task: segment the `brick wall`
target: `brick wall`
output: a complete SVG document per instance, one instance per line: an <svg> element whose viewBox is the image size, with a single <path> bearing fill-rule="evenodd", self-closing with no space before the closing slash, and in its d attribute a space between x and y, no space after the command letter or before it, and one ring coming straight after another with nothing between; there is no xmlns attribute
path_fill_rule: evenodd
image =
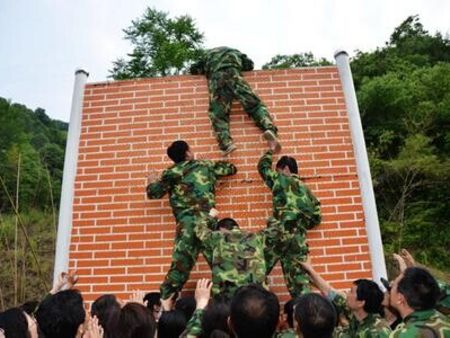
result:
<svg viewBox="0 0 450 338"><path fill-rule="evenodd" d="M175 226L167 198L147 201L145 191L147 172L151 169L161 171L171 164L165 153L167 147L176 139L185 139L198 157L219 160L221 156L207 117L208 99L206 80L200 76L177 76L171 77L87 84L85 90L73 211L73 222L69 267L77 269L80 276L79 286L88 302L105 293L114 293L125 298L133 290L157 290L170 264ZM282 153L297 157L301 177L322 202L323 224L308 233L312 262L320 273L337 288L346 288L354 278L371 278L371 266L358 180L348 120L341 84L335 67L248 72L245 77L267 105L274 116L283 146ZM222 217L233 217L246 229L256 231L265 225L265 220L271 213L271 195L257 173L256 165L266 146L261 133L238 103L233 103L231 118L231 133L238 148L229 158L239 169L238 175L224 179L217 192L217 205ZM279 265L271 274L270 282L273 290L284 300L288 297ZM184 289L192 290L196 279L209 276L211 271L201 257Z"/></svg>

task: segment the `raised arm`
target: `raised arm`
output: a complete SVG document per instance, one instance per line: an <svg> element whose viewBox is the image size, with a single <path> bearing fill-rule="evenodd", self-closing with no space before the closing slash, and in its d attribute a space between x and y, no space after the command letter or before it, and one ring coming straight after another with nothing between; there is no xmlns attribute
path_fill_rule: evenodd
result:
<svg viewBox="0 0 450 338"><path fill-rule="evenodd" d="M335 292L337 291L333 288L332 288L330 284L321 277L320 274L315 271L310 262L310 258L309 255L307 261L303 262L301 262L301 264L304 270L308 273L311 278L312 283L324 294L327 295L331 292Z"/></svg>
<svg viewBox="0 0 450 338"><path fill-rule="evenodd" d="M148 184L146 190L148 199L157 199L161 198L169 191L173 181L172 176L173 176L170 169L166 169L159 180L154 172L150 172L150 173L147 179Z"/></svg>
<svg viewBox="0 0 450 338"><path fill-rule="evenodd" d="M278 174L273 170L272 169L272 157L273 151L269 150L261 157L258 163L258 171L265 183L270 189L272 189L274 182L275 176Z"/></svg>

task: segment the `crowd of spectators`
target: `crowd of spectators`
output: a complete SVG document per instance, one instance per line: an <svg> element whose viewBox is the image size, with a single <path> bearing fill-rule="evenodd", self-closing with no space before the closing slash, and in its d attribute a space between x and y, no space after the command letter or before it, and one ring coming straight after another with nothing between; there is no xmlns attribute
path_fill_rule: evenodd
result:
<svg viewBox="0 0 450 338"><path fill-rule="evenodd" d="M39 302L28 302L17 308L12 308L0 313L0 337L13 338L153 338L236 337L241 338L302 337L306 338L347 337L450 337L450 294L448 284L438 282L425 268L417 266L410 254L405 250L394 258L399 262L400 273L390 284L384 281L385 293L375 281L360 279L353 282L351 288L345 294L336 290L319 275L308 261L303 264L317 290L286 302L282 312L277 295L260 285L250 284L239 288L230 302L211 298L212 282L207 279L198 280L194 296L178 297L174 296L162 301L158 292L137 292L125 303L112 294L99 296L87 311L81 293L74 288L77 278L73 273L63 274L52 290Z"/></svg>

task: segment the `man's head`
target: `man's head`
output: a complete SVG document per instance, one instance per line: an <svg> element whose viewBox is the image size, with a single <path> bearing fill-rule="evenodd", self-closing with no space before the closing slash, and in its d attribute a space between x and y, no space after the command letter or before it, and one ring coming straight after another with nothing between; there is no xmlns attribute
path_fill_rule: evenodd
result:
<svg viewBox="0 0 450 338"><path fill-rule="evenodd" d="M276 168L279 173L282 173L287 175L294 174L298 174L298 168L296 160L292 157L288 156L282 156L278 161L276 165Z"/></svg>
<svg viewBox="0 0 450 338"><path fill-rule="evenodd" d="M268 338L272 337L277 325L279 316L280 308L278 300L276 296L259 285L252 284L238 289L231 302L229 323L231 329L238 338L251 338L255 337L264 338Z"/></svg>
<svg viewBox="0 0 450 338"><path fill-rule="evenodd" d="M217 222L215 231L216 230L219 231L230 231L235 228L239 228L239 226L237 222L234 219L230 218L224 218Z"/></svg>
<svg viewBox="0 0 450 338"><path fill-rule="evenodd" d="M126 338L132 338L136 337L145 338L153 338L156 330L156 323L152 315L152 312L146 307L140 304L131 302L126 304L121 310L120 316L117 325L117 337Z"/></svg>
<svg viewBox="0 0 450 338"><path fill-rule="evenodd" d="M289 301L284 304L284 309L283 307L285 317L286 317L285 319L287 322L290 328L293 328L294 326L293 322L294 310L294 306L296 302L296 300L294 299L290 299Z"/></svg>
<svg viewBox="0 0 450 338"><path fill-rule="evenodd" d="M21 309L17 308L11 308L0 314L0 327L4 332L6 337L21 338L25 337L26 338L30 338L31 336L29 330L29 325L25 313Z"/></svg>
<svg viewBox="0 0 450 338"><path fill-rule="evenodd" d="M183 332L186 328L187 320L185 314L180 310L175 309L170 311L164 311L161 316L158 322L157 328L158 336L159 338L168 337L179 337Z"/></svg>
<svg viewBox="0 0 450 338"><path fill-rule="evenodd" d="M167 149L167 154L170 159L175 163L192 160L194 158L193 154L190 150L189 146L186 142L182 140L180 140L173 142Z"/></svg>
<svg viewBox="0 0 450 338"><path fill-rule="evenodd" d="M61 337L74 338L80 325L84 323L85 317L85 311L83 305L83 300L81 294L76 290L66 290L57 293L46 298L40 304L36 313L36 318L40 329L44 334L46 338L59 338Z"/></svg>
<svg viewBox="0 0 450 338"><path fill-rule="evenodd" d="M294 312L295 320L297 324L297 331L305 338L331 338L336 324L337 316L334 306L325 298L319 294L309 293L310 294L303 295L298 299L295 305Z"/></svg>
<svg viewBox="0 0 450 338"><path fill-rule="evenodd" d="M391 305L397 309L403 317L413 311L433 309L435 307L440 294L439 286L433 276L425 269L417 267L409 267L394 280L391 291Z"/></svg>
<svg viewBox="0 0 450 338"><path fill-rule="evenodd" d="M151 310L155 321L158 321L160 317L161 313L161 304L160 293L158 292L152 292L148 293L144 296L143 301L146 302L146 306Z"/></svg>
<svg viewBox="0 0 450 338"><path fill-rule="evenodd" d="M189 321L193 314L196 308L196 301L194 295L189 295L191 296L184 296L178 299L177 300L175 304L175 309L181 311L185 316L187 321Z"/></svg>
<svg viewBox="0 0 450 338"><path fill-rule="evenodd" d="M363 310L367 313L379 313L382 307L381 305L384 297L383 293L375 282L365 279L359 279L354 281L350 291L347 292L347 306L353 311Z"/></svg>
<svg viewBox="0 0 450 338"><path fill-rule="evenodd" d="M115 296L111 294L107 294L101 296L95 300L91 306L91 317L96 316L98 319L100 324L103 328L107 336L111 335L114 331L119 317L120 315L121 307Z"/></svg>

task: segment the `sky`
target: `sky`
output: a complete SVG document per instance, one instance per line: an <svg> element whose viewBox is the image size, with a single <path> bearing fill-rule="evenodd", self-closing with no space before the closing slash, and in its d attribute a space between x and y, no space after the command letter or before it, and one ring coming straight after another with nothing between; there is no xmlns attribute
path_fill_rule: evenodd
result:
<svg viewBox="0 0 450 338"><path fill-rule="evenodd" d="M69 122L75 70L80 68L89 72L88 82L106 82L113 61L131 52L132 46L124 38L123 29L130 26L132 20L141 17L148 6L167 12L173 17L188 14L194 19L199 30L204 33L206 48L225 45L240 49L255 61L257 69L277 54L289 54L311 52L316 56L332 60L336 49L344 49L352 56L356 50L371 51L384 45L395 28L410 15L418 14L425 29L433 34L438 31L445 35L450 35L450 1L445 0L266 0L45 0L0 0L0 96L25 105L30 109L43 108L51 118Z"/></svg>

